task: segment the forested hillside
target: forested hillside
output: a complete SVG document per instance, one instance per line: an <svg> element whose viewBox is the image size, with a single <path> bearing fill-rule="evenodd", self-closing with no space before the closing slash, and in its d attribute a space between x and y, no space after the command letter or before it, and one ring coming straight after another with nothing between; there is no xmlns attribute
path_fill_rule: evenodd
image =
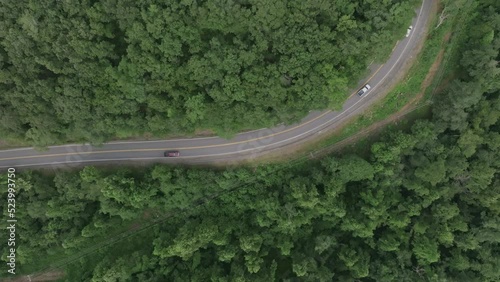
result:
<svg viewBox="0 0 500 282"><path fill-rule="evenodd" d="M469 37L462 48L462 72L438 98L432 120L417 122L408 133L393 132L372 146L372 155L366 159L354 155L324 158L320 163L308 163L296 166L268 166L251 170L242 168L223 171L177 168L160 165L148 169L143 173L130 170L102 171L90 166L78 172L59 172L54 177L32 172L20 174L18 202L19 245L18 258L21 265L37 264L41 258L54 253L62 247L70 254L98 243L117 226L135 219L129 230L136 229L150 220L171 215L166 221L146 231L76 261L66 268L68 282L77 279L97 281L208 281L263 281L377 281L500 281L500 70L498 65L500 45L500 8L497 0L477 6Z"/></svg>
<svg viewBox="0 0 500 282"><path fill-rule="evenodd" d="M126 137L147 132L157 136L192 132L196 129L211 129L221 134L230 134L242 129L269 126L278 122L295 120L311 110L340 105L347 95L347 84L356 80L376 54L388 52L414 14L415 0L368 1L354 0L317 1L285 0L269 1L265 0L135 1L130 0L74 1L43 0L39 1L3 0L0 15L0 132L5 137L24 140L39 146L68 141L90 141L98 143L113 137Z"/></svg>

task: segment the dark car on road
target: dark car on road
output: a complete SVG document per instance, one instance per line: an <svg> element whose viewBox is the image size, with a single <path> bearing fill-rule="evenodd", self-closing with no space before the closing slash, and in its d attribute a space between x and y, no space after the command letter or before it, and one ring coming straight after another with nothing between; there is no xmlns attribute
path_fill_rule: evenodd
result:
<svg viewBox="0 0 500 282"><path fill-rule="evenodd" d="M165 157L178 157L180 156L180 152L178 151L165 151L164 154Z"/></svg>

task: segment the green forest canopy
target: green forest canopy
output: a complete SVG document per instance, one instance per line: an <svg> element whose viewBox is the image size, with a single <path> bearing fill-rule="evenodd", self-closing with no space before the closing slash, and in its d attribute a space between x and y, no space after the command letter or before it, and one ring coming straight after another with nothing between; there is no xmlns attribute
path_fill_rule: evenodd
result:
<svg viewBox="0 0 500 282"><path fill-rule="evenodd" d="M89 141L97 143L116 137L125 137L147 132L157 136L192 132L196 129L211 129L221 134L230 134L242 129L269 126L276 123L295 121L312 109L322 109L327 106L338 107L347 96L347 86L358 78L374 55L391 48L414 13L415 0L368 1L354 0L316 1L288 0L210 0L134 1L130 0L72 1L45 0L39 1L3 0L0 14L0 133L10 138L21 139L40 146L69 141Z"/></svg>
<svg viewBox="0 0 500 282"><path fill-rule="evenodd" d="M64 249L68 257L101 241L120 225L127 225L136 220L141 224L158 216L173 214L167 221L127 240L80 259L66 267L67 281L207 281L207 277L217 281L364 281L500 281L500 102L500 9L499 2L492 1L489 5L480 5L469 28L471 33L462 47L462 72L437 99L432 120L416 122L408 133L393 132L371 147L371 157L364 159L355 155L325 158L319 163L296 166L267 166L251 170L243 168L221 171L177 168L163 165L154 166L141 173L126 169L108 172L89 166L78 172L59 172L52 177L35 171L20 174L17 184L20 188L17 201L22 208L18 211L18 261L21 267L39 264L45 256ZM2 245L2 260L6 251Z"/></svg>

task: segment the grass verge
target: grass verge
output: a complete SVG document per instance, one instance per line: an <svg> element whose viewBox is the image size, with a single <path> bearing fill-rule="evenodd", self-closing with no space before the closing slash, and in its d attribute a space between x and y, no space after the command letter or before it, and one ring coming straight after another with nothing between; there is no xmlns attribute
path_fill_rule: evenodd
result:
<svg viewBox="0 0 500 282"><path fill-rule="evenodd" d="M458 67L458 60L460 53L458 46L462 44L465 32L464 26L469 18L463 15L469 15L470 6L463 8L452 15L448 15L447 19L439 28L435 28L438 20L435 12L430 22L427 38L421 51L404 77L385 97L374 104L363 114L350 119L340 127L329 132L323 133L323 138L299 145L292 150L293 154L287 153L283 155L283 151L272 152L261 158L249 163L254 164L281 162L306 156L315 158L340 148L347 148L344 152L354 152L358 154L369 149L371 144L376 141L380 133L395 129L402 130L409 129L412 123L418 119L431 118L431 110L432 100L437 91L442 88L443 77L453 76ZM438 3L438 13L443 8Z"/></svg>

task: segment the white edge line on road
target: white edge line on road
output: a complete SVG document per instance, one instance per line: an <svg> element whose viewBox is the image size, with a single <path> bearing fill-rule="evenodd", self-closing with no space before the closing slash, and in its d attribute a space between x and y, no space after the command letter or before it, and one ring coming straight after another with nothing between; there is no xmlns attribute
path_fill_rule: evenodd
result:
<svg viewBox="0 0 500 282"><path fill-rule="evenodd" d="M216 139L227 140L222 137L218 136L213 136L211 137L204 137L182 138L177 139L177 138L161 140L154 140L132 141L121 141L107 142L102 144L103 146L107 145L120 144L135 144L154 143L184 141L192 141L212 139ZM237 133L233 139L235 139L246 134L253 133L259 131L276 129L282 126L285 126L284 131L289 126L297 126L295 125L284 125L284 123L281 123L275 126L277 127L269 128L263 128ZM71 143L73 144L58 145L48 146L49 149L56 148L60 148L78 146L86 146L95 148L99 148L99 146L93 146L89 143ZM19 148L0 150L0 153L17 151L36 150L34 147L27 147L25 148ZM306 116L302 122L307 122L310 117ZM317 113L324 113L324 111ZM272 134L280 132L273 132Z"/></svg>
<svg viewBox="0 0 500 282"><path fill-rule="evenodd" d="M302 136L324 126L328 126L338 118L351 109L376 90L377 87L384 81L401 59L409 45L415 33L412 33L405 47L396 61L386 74L380 81L368 94L362 97L352 105L328 121L314 128L287 139L270 144L243 150L236 152L231 152L218 154L194 156L189 156L181 157L178 159L195 158L228 155L233 154L237 154L251 150L255 150L273 146L278 144L292 140ZM161 157L154 157L150 158L131 158L109 159L86 160L59 162L36 164L5 166L1 166L0 168L29 166L52 165L68 163L89 162L115 161L118 160L142 160L165 159ZM170 140L160 140L144 141L149 143L154 142L176 141L187 140L193 140L193 139L172 139ZM425 0L423 0L415 25L417 27L422 13L425 2ZM108 144L116 144L139 143L145 143L140 141L135 142L123 142L105 143ZM8 151L23 150L29 150L32 148L20 148L10 150ZM204 138L196 138L195 140L199 140L216 138L220 137L208 137ZM59 146L52 146L48 148L72 146L70 145L61 145ZM231 144L227 144L227 146L231 146ZM345 118L346 117L342 117L341 120ZM160 148L157 150L164 150ZM256 131L263 129L253 130ZM253 131L249 131L248 133Z"/></svg>

